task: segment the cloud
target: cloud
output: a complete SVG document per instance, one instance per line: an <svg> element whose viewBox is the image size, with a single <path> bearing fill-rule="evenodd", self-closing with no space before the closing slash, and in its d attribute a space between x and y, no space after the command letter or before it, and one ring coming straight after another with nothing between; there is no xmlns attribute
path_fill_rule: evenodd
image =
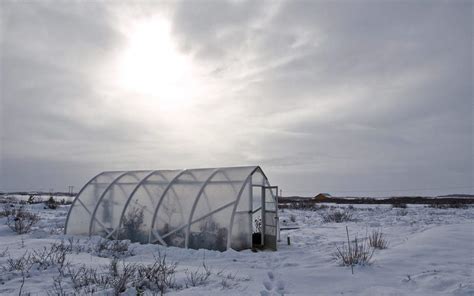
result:
<svg viewBox="0 0 474 296"><path fill-rule="evenodd" d="M43 167L54 180L54 186L80 185L85 175L95 170L192 167L261 164L273 183L278 184L289 194L307 194L330 191L378 191L393 194L389 189L424 188L450 188L412 192L432 194L450 192L456 187L465 192L472 192L473 171L472 136L472 3L466 1L418 3L401 2L247 1L183 2L157 4L143 3L124 4L80 2L69 4L58 2L2 4L2 129L2 190L21 189L22 184L49 187L47 177L31 183L34 176L29 173ZM113 64L128 41L126 32L132 24L157 16L167 19L171 26L172 38L180 53L192 59L197 80L204 90L196 95L191 105L174 112L164 111L153 98L117 89ZM64 172L60 177L54 170Z"/></svg>

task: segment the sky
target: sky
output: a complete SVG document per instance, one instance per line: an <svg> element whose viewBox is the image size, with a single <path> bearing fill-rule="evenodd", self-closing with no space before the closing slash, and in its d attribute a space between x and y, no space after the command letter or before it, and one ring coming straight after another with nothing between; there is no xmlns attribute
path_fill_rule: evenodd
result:
<svg viewBox="0 0 474 296"><path fill-rule="evenodd" d="M434 195L452 193L474 193L473 162L473 1L467 1L187 1L144 1L123 3L108 1L7 1L0 3L0 190L48 190L66 191L69 184L77 190L98 172L112 170L169 169L249 165L260 165L273 185L278 185L285 195L311 196L323 191L341 196Z"/></svg>

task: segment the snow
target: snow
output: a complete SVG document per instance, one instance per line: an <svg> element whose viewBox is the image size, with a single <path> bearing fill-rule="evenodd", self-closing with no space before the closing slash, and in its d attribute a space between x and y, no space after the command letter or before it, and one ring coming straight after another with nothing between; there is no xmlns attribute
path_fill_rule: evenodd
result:
<svg viewBox="0 0 474 296"><path fill-rule="evenodd" d="M340 205L327 207L314 211L285 209L280 212L281 219L294 229L282 231L278 252L265 251L259 252L230 250L223 252L204 250L189 250L172 247L132 244L133 255L125 258L126 262L151 263L156 253L166 254L168 262L178 262L177 283L181 283L181 288L168 291L169 295L363 295L474 295L473 267L474 233L474 208L462 209L436 209L418 205L409 205L407 209L392 208L388 205L356 205L351 207ZM62 205L57 210L45 209L42 204L26 205L41 216L41 220L30 234L16 235L5 223L7 218L0 218L0 265L5 265L9 258L18 258L28 251L41 249L61 240L67 240L71 236L63 236L62 231L69 206ZM346 225L352 240L356 236L361 240L374 229L381 230L389 241L388 249L374 251L372 265L355 266L353 275L350 267L343 267L332 257L336 246L340 246L347 241ZM67 255L67 260L74 266L84 265L96 268L108 265L112 259L97 256L94 247L101 238L76 236L82 249ZM53 282L58 273L56 267L45 270L34 270L26 280L22 292L37 295L52 293ZM0 295L18 295L22 280L21 273L0 271ZM185 288L186 272L202 269L203 262L211 271L211 277L202 285ZM323 215L336 210L344 210L350 212L354 221L339 223L323 223ZM64 286L72 293L71 285L65 279ZM135 290L131 288L123 295L133 295ZM286 244L288 235L292 245ZM109 295L111 291L101 292ZM1 256L6 247L5 256Z"/></svg>
<svg viewBox="0 0 474 296"><path fill-rule="evenodd" d="M0 195L1 200L10 200L8 199L19 201L25 201L25 202L31 197L29 196L33 196L34 200L37 201L44 201L48 200L51 196L53 196L55 200L60 201L72 202L74 200L74 196L65 195L51 194L43 194L32 193L30 194L8 194Z"/></svg>

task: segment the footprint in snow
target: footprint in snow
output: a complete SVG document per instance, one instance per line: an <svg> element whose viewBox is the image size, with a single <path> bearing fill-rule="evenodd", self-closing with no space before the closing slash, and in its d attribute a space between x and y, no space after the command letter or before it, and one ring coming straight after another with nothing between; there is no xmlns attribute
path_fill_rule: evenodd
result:
<svg viewBox="0 0 474 296"><path fill-rule="evenodd" d="M283 280L277 280L273 272L270 270L267 274L268 278L263 281L264 290L260 291L261 296L283 296L285 292L285 285Z"/></svg>

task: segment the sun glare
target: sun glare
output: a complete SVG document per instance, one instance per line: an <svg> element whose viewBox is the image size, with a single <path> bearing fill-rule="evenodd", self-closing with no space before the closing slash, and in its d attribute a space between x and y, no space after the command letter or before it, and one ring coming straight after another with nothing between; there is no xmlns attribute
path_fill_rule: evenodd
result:
<svg viewBox="0 0 474 296"><path fill-rule="evenodd" d="M171 36L171 29L169 23L161 19L154 18L149 20L137 23L128 33L128 45L119 58L118 70L119 78L119 85L129 91L153 101L160 109L175 109L188 105L191 101L196 89L196 84L193 78L193 69L190 57L179 52L176 48Z"/></svg>

